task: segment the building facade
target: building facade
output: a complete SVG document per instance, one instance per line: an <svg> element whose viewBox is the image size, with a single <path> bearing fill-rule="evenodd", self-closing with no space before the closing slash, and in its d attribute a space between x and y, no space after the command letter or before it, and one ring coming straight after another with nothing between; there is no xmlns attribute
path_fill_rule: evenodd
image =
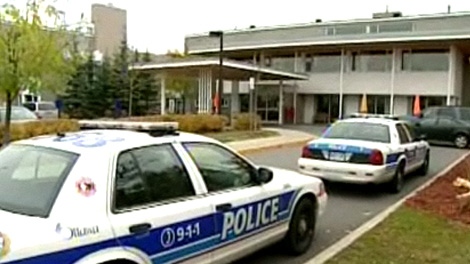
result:
<svg viewBox="0 0 470 264"><path fill-rule="evenodd" d="M470 13L451 13L406 17L397 12L373 14L373 18L345 21L323 22L319 20L313 23L265 28L254 28L224 32L224 58L252 62L258 65L309 75L309 81L288 81L283 84L283 91L279 94L278 85L267 82L257 83L257 112L265 122L277 121L279 116L283 116L283 123L301 123L328 122L359 110L362 97L367 97L368 112L380 114L390 113L400 115L411 113L414 97L419 96L422 109L434 105L470 105L470 67L469 63L470 43ZM219 39L211 37L207 34L186 36L185 45L189 54L216 56L219 51ZM242 112L248 99L248 82L239 83L240 108ZM225 82L224 93L231 93L231 83ZM231 96L226 96L222 102L228 108ZM278 109L282 99L283 110Z"/></svg>
<svg viewBox="0 0 470 264"><path fill-rule="evenodd" d="M111 5L94 4L92 5L91 20L94 26L94 50L98 50L104 55L111 56L118 52L122 41L127 39L127 14L126 10L115 7Z"/></svg>

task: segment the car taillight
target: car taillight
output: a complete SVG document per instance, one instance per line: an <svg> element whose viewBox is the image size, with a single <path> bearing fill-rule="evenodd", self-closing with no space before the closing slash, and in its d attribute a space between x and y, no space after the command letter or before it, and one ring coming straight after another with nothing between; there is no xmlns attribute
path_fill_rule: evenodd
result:
<svg viewBox="0 0 470 264"><path fill-rule="evenodd" d="M301 157L304 158L313 158L313 156L308 146L304 146L302 150L302 152Z"/></svg>
<svg viewBox="0 0 470 264"><path fill-rule="evenodd" d="M375 165L383 165L384 162L384 158L382 152L380 150L374 149L371 153L369 157L369 160L370 164Z"/></svg>

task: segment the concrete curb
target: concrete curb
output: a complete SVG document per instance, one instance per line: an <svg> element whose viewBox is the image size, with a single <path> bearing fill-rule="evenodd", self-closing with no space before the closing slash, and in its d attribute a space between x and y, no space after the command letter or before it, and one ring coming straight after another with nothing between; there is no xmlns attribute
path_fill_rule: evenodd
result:
<svg viewBox="0 0 470 264"><path fill-rule="evenodd" d="M306 144L308 142L316 138L317 137L311 136L313 137L306 137L302 139L292 140L285 142L283 142L271 144L264 146L256 146L245 148L243 148L237 149L233 147L237 152L244 155L249 154L251 154L268 150L286 147L291 147L302 146Z"/></svg>
<svg viewBox="0 0 470 264"><path fill-rule="evenodd" d="M324 263L329 260L349 246L363 235L375 227L384 220L392 213L396 211L405 201L414 196L419 192L429 186L438 179L443 176L453 168L461 162L470 156L470 152L468 152L462 156L458 159L439 172L433 177L394 204L390 206L383 211L356 229L352 232L321 252L313 258L303 263L306 264L320 264Z"/></svg>

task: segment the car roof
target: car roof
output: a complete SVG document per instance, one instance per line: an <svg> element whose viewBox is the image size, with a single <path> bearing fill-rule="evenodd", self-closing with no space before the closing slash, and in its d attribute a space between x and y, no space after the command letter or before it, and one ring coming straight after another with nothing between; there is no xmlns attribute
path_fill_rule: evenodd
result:
<svg viewBox="0 0 470 264"><path fill-rule="evenodd" d="M163 136L152 136L146 132L138 132L129 130L111 129L94 129L67 133L60 135L46 135L18 141L11 144L21 144L37 146L72 152L80 155L85 154L101 155L112 154L129 149L141 147L154 144L158 144L178 142L204 142L213 143L218 142L211 138L191 133L179 132Z"/></svg>

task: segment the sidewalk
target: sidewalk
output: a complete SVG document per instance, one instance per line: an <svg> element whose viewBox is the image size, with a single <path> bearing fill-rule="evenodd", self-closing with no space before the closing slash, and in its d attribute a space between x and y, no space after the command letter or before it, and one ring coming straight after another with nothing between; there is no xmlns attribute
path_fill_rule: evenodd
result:
<svg viewBox="0 0 470 264"><path fill-rule="evenodd" d="M243 154L275 148L285 147L290 146L300 146L311 140L315 138L315 136L311 134L305 132L294 130L278 128L265 128L264 130L276 131L280 134L279 136L264 138L247 140L231 142L226 144L234 149Z"/></svg>

